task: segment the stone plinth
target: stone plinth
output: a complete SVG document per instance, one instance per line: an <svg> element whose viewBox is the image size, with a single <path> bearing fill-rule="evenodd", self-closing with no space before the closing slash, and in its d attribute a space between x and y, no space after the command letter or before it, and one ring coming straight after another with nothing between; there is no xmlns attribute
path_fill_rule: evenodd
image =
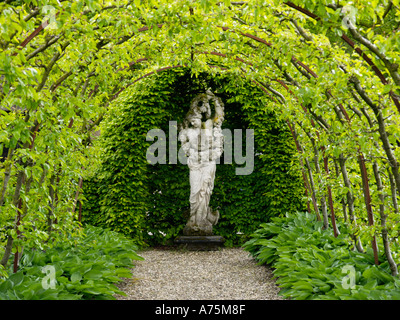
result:
<svg viewBox="0 0 400 320"><path fill-rule="evenodd" d="M180 236L175 239L174 243L178 245L183 248L193 251L212 251L217 250L223 246L225 239L221 236L211 235L213 236Z"/></svg>

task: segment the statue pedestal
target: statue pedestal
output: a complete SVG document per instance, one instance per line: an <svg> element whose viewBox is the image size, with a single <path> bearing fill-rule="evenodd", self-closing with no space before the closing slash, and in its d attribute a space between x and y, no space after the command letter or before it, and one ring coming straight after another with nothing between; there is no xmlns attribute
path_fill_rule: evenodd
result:
<svg viewBox="0 0 400 320"><path fill-rule="evenodd" d="M210 235L208 236L180 236L175 239L174 243L178 245L182 248L187 249L191 251L214 251L220 249L224 245L225 240L222 236Z"/></svg>

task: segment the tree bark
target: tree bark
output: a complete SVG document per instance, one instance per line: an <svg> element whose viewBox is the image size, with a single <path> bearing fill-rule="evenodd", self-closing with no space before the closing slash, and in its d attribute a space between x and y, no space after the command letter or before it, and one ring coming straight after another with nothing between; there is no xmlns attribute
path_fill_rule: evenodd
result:
<svg viewBox="0 0 400 320"><path fill-rule="evenodd" d="M314 140L310 133L306 132L312 144L314 152L314 162L317 175L320 175L321 173L319 162L319 152ZM320 203L321 201L321 209L323 218L324 228L327 229L329 228L329 221L326 200L325 196L321 196Z"/></svg>
<svg viewBox="0 0 400 320"><path fill-rule="evenodd" d="M343 180L345 185L348 190L347 195L347 202L349 213L350 220L354 225L355 228L357 228L357 223L356 218L354 214L354 199L353 195L351 191L352 186L349 179L347 170L345 164L346 160L343 155L344 154L340 154L339 157L339 163L342 174ZM356 248L360 252L364 252L361 241L359 237L353 234L351 235L355 243Z"/></svg>
<svg viewBox="0 0 400 320"><path fill-rule="evenodd" d="M348 221L347 211L347 207L345 197L342 197L341 201L342 205L343 215L345 223L346 222ZM334 162L336 177L339 178L340 174L340 168L339 170L338 160L336 159L335 158Z"/></svg>
<svg viewBox="0 0 400 320"><path fill-rule="evenodd" d="M340 233L337 227L336 223L335 210L334 212L333 200L330 183L328 182L327 188L328 198L331 216L331 220L332 226L334 232L334 236L337 237ZM330 178L330 174L328 164L328 159L324 154L324 167L327 179L328 181ZM325 149L326 148L323 148L323 153Z"/></svg>
<svg viewBox="0 0 400 320"><path fill-rule="evenodd" d="M301 158L299 160L302 173L303 180L305 189L305 194L308 200L308 193L311 192L310 189L309 183L306 175L303 162ZM288 126L290 130L296 146L297 150L300 154L302 153L302 149L297 139L297 136L293 126L287 119L286 121ZM309 213L311 213L310 204L309 206L309 201L307 201L307 209Z"/></svg>
<svg viewBox="0 0 400 320"><path fill-rule="evenodd" d="M53 220L54 212L54 208L55 194L54 190L55 178L56 178L54 173L53 173L50 179L49 192L49 196L50 198L49 203L49 207L47 215L47 222L48 234L48 238L49 240L51 235L52 229Z"/></svg>
<svg viewBox="0 0 400 320"><path fill-rule="evenodd" d="M15 190L13 198L13 203L14 207L18 207L20 198L20 194L24 179L25 179L25 172L21 170L21 171L18 172ZM11 254L13 243L14 240L10 234L7 237L7 242L5 250L3 257L1 261L1 263L5 268ZM15 228L17 227L18 219L18 215L17 215L15 220L14 227Z"/></svg>
<svg viewBox="0 0 400 320"><path fill-rule="evenodd" d="M9 149L6 161L4 176L3 185L1 190L0 199L0 210L4 203L5 197L5 196L8 185L9 179L10 181L12 166L12 162L11 160L13 155L14 149Z"/></svg>
<svg viewBox="0 0 400 320"><path fill-rule="evenodd" d="M397 197L396 186L392 172L389 170L388 169L388 173L391 189L391 193L392 201L395 213L398 214L399 212Z"/></svg>
<svg viewBox="0 0 400 320"><path fill-rule="evenodd" d="M2 260L0 261L0 265L1 263L5 268L8 262L9 258L11 255L13 244L13 239L10 234L9 236L8 234L7 238L7 242L5 247L5 251L3 255Z"/></svg>
<svg viewBox="0 0 400 320"><path fill-rule="evenodd" d="M348 81L353 84L356 91L361 97L369 106L372 110L378 122L379 132L380 138L382 142L383 148L385 152L389 162L396 185L397 191L400 197L400 183L399 164L392 150L385 127L385 123L380 107L373 102L368 96L363 88L361 87L359 79L353 76Z"/></svg>
<svg viewBox="0 0 400 320"><path fill-rule="evenodd" d="M319 221L321 221L319 210L316 199L315 186L312 171L310 164L308 159L305 159L306 166L308 170L309 179L310 183L311 194L314 207L314 209L318 218Z"/></svg>
<svg viewBox="0 0 400 320"><path fill-rule="evenodd" d="M371 202L371 198L370 194L368 177L364 158L362 154L360 152L359 157L359 162L362 179L363 185L364 194L364 198L366 206L368 218L369 226L373 226L374 224L373 214ZM374 234L372 237L371 243L374 255L375 264L379 266L378 249L376 241L376 237Z"/></svg>
<svg viewBox="0 0 400 320"><path fill-rule="evenodd" d="M398 272L397 266L392 256L386 223L387 216L385 213L385 208L384 204L385 198L384 190L382 182L379 171L379 168L377 162L373 162L373 168L377 186L379 199L380 201L379 207L381 220L381 226L382 230L381 231L384 248L385 254L391 270L392 276L397 276Z"/></svg>

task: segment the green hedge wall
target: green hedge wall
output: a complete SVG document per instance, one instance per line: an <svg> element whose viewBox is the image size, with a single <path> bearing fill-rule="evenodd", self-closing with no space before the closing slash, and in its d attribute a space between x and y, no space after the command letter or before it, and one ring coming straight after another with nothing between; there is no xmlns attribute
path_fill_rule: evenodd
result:
<svg viewBox="0 0 400 320"><path fill-rule="evenodd" d="M150 129L161 128L168 135L169 121L181 121L188 110L193 97L209 88L222 99L225 105L225 120L222 128L239 129L254 128L255 140L255 151L254 172L249 175L235 175L236 163L224 165L222 157L221 164L217 166L215 185L210 205L214 208L219 208L221 219L214 228L215 233L224 236L227 245L241 244L259 227L260 223L269 221L270 217L304 209L302 183L297 172L290 170L295 150L293 140L284 121L280 120L266 104L264 94L255 87L247 83L221 76L215 78L203 73L193 77L188 70L170 70L139 83L120 98L110 107L110 111L101 126L101 136L94 147L100 148L100 165L93 176L87 178L84 183L83 222L110 227L132 237L140 244L154 245L167 243L180 234L186 222L189 206L189 169L183 164L163 164L149 165L146 160L146 150L153 142L146 142L146 134ZM245 130L243 130L243 141L245 141Z"/></svg>

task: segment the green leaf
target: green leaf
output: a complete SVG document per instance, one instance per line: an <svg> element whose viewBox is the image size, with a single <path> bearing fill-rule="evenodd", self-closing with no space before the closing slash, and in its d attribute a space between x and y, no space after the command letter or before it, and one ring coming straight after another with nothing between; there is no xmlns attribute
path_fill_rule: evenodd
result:
<svg viewBox="0 0 400 320"><path fill-rule="evenodd" d="M82 280L82 276L80 272L74 272L71 276L71 282L80 282Z"/></svg>
<svg viewBox="0 0 400 320"><path fill-rule="evenodd" d="M392 88L392 85L390 84L386 84L388 85L385 85L383 90L383 94L386 94L390 92Z"/></svg>

